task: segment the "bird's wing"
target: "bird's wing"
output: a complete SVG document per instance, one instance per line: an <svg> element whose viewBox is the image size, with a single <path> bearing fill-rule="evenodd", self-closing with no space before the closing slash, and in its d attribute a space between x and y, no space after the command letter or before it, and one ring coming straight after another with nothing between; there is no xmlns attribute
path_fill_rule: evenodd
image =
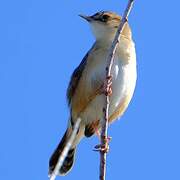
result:
<svg viewBox="0 0 180 180"><path fill-rule="evenodd" d="M84 57L79 65L74 71L71 77L67 91L67 95L68 105L72 104L71 103L72 98L75 92L81 78L83 71L85 68L89 54L94 47L95 45L92 46L92 47L87 53Z"/></svg>

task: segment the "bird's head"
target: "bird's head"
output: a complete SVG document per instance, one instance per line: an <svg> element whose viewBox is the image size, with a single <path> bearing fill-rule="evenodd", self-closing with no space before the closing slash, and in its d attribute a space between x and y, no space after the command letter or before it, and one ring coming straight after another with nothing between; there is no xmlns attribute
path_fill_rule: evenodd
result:
<svg viewBox="0 0 180 180"><path fill-rule="evenodd" d="M80 16L89 22L92 29L92 31L95 36L97 40L112 40L114 37L121 20L121 17L115 13L107 11L100 11L91 16L81 15ZM122 35L126 36L127 38L131 38L131 31L128 24L126 23L122 33Z"/></svg>

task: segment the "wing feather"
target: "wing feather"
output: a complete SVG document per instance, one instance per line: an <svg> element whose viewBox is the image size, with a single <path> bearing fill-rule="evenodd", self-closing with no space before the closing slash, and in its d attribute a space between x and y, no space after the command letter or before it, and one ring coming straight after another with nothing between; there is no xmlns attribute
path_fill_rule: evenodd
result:
<svg viewBox="0 0 180 180"><path fill-rule="evenodd" d="M72 98L75 93L76 89L78 85L84 69L85 69L85 68L89 54L94 47L95 45L92 46L92 47L87 53L84 57L79 65L74 71L71 77L67 91L67 97L68 105L72 104L71 103Z"/></svg>

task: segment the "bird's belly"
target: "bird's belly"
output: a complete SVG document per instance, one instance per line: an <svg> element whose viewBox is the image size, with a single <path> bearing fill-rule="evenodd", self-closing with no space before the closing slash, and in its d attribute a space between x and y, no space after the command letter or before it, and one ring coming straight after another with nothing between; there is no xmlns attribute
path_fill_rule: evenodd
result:
<svg viewBox="0 0 180 180"><path fill-rule="evenodd" d="M136 65L134 64L123 64L123 62L118 59L115 59L114 64L113 64L111 73L112 75L112 96L111 94L110 99L109 116L110 116L116 111L118 107L123 101L126 97L127 96L129 96L128 100L130 101L131 98L135 87L136 77ZM105 103L105 98L104 93L100 95L96 96L91 102L83 113L82 115L85 123L86 124L90 123L97 120L102 119L103 115L103 107ZM105 63L104 63L95 68L93 73L91 79L98 82L99 84L103 84L105 77Z"/></svg>

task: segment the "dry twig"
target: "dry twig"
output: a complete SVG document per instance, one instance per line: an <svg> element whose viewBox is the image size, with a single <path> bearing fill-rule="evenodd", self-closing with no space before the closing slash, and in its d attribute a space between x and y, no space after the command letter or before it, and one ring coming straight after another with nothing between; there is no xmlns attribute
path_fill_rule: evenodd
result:
<svg viewBox="0 0 180 180"><path fill-rule="evenodd" d="M106 69L106 85L105 100L105 104L103 109L104 115L102 126L101 137L101 147L103 147L104 148L100 150L100 180L105 180L106 170L106 158L108 146L107 129L108 131L108 119L109 115L108 114L110 102L109 101L109 94L111 78L111 70L113 63L116 50L118 44L120 40L120 36L123 30L123 28L125 24L127 21L130 11L131 11L134 0L129 0L128 4L125 10L121 21L116 34L114 40L110 49L109 54L107 60L108 63ZM104 149L106 150L103 150Z"/></svg>

